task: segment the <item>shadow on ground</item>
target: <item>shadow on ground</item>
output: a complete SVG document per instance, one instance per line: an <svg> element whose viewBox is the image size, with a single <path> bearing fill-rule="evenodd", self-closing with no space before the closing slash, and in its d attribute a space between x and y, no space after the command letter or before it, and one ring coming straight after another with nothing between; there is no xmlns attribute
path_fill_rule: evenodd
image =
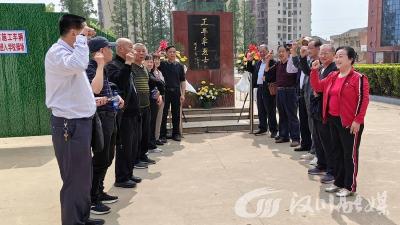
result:
<svg viewBox="0 0 400 225"><path fill-rule="evenodd" d="M35 147L11 148L0 149L0 170L16 168L39 167L44 165L55 158L54 152L52 146L39 146Z"/></svg>

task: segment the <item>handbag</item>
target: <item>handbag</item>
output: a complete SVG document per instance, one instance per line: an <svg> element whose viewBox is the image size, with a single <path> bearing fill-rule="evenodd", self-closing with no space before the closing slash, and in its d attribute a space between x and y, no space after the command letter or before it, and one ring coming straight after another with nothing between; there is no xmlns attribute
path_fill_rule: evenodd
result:
<svg viewBox="0 0 400 225"><path fill-rule="evenodd" d="M276 83L269 83L268 85L268 89L271 96L275 96L277 92L277 87Z"/></svg>
<svg viewBox="0 0 400 225"><path fill-rule="evenodd" d="M104 147L104 136L102 127L102 123L100 118L97 112L96 112L93 117L92 124L93 122L92 129L92 137L91 144L93 153L98 152L102 152Z"/></svg>

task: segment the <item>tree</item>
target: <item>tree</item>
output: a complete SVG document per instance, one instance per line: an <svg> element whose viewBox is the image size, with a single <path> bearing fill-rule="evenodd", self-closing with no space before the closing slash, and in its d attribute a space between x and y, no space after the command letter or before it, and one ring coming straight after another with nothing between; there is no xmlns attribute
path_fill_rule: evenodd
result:
<svg viewBox="0 0 400 225"><path fill-rule="evenodd" d="M111 17L113 24L112 29L115 34L119 37L128 37L129 31L128 27L127 10L127 4L126 0L115 0L113 8L113 12Z"/></svg>
<svg viewBox="0 0 400 225"><path fill-rule="evenodd" d="M237 53L242 47L242 45L240 43L240 39L241 39L243 34L242 30L240 26L241 14L240 9L240 5L238 0L230 0L230 1L227 7L228 11L233 13L233 36L234 44L233 42L234 50L234 54L238 54Z"/></svg>
<svg viewBox="0 0 400 225"><path fill-rule="evenodd" d="M54 3L50 3L46 5L46 10L45 8L46 12L55 12L55 4Z"/></svg>
<svg viewBox="0 0 400 225"><path fill-rule="evenodd" d="M243 51L245 51L246 50L248 45L252 43L256 43L255 32L255 24L256 20L255 16L251 11L251 2L247 0L245 0L243 6Z"/></svg>
<svg viewBox="0 0 400 225"><path fill-rule="evenodd" d="M62 6L62 10L67 11L70 13L84 17L88 19L90 18L92 14L96 14L97 13L96 10L94 10L93 0L60 0L61 6Z"/></svg>

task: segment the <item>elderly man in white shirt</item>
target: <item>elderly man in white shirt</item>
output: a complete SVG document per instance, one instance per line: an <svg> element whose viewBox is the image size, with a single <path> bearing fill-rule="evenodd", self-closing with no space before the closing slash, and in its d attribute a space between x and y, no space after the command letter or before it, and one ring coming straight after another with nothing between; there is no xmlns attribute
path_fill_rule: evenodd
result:
<svg viewBox="0 0 400 225"><path fill-rule="evenodd" d="M92 118L96 110L96 102L92 90L85 72L89 59L89 49L87 43L87 38L95 35L94 30L86 26L85 18L70 14L65 14L60 18L59 25L61 38L48 50L45 59L46 103L52 114L51 118L52 140L63 184L60 194L62 225L90 225L104 224L104 220L94 219L89 219L90 211L90 195L92 176L91 150Z"/></svg>

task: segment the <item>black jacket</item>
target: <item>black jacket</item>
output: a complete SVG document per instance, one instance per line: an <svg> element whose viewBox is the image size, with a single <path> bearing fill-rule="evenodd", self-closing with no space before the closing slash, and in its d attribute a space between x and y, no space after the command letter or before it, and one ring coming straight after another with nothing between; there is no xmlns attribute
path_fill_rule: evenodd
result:
<svg viewBox="0 0 400 225"><path fill-rule="evenodd" d="M262 61L260 60L261 61L257 61L253 66L253 62L252 61L248 61L246 67L246 71L250 72L252 75L252 80L253 88L257 88L257 84L258 74ZM264 72L265 81L263 81L263 84L266 88L268 83L275 82L276 80L276 75L275 73L271 73L271 68L269 72ZM269 63L269 67L272 68L276 63L276 61L272 60Z"/></svg>
<svg viewBox="0 0 400 225"><path fill-rule="evenodd" d="M165 84L162 80L157 78L154 74L154 72L149 72L149 84L150 92L153 90L157 87L157 88L160 93L160 95L165 95ZM152 101L156 101L152 98L151 93L150 94L150 100Z"/></svg>
<svg viewBox="0 0 400 225"><path fill-rule="evenodd" d="M139 102L135 86L134 85L134 80L133 73L131 73L131 66L126 64L124 59L123 59L117 55L111 62L106 65L105 70L108 75L109 81L114 83L118 87L120 96L124 99L125 103L124 115L130 115L134 116L139 115Z"/></svg>
<svg viewBox="0 0 400 225"><path fill-rule="evenodd" d="M322 121L322 116L323 98L323 94L321 91L319 94L318 92L318 97L315 97L311 99L311 111L313 118ZM333 61L321 74L322 68L320 69L319 78L322 79L326 78L330 72L337 71L337 69L336 65Z"/></svg>

